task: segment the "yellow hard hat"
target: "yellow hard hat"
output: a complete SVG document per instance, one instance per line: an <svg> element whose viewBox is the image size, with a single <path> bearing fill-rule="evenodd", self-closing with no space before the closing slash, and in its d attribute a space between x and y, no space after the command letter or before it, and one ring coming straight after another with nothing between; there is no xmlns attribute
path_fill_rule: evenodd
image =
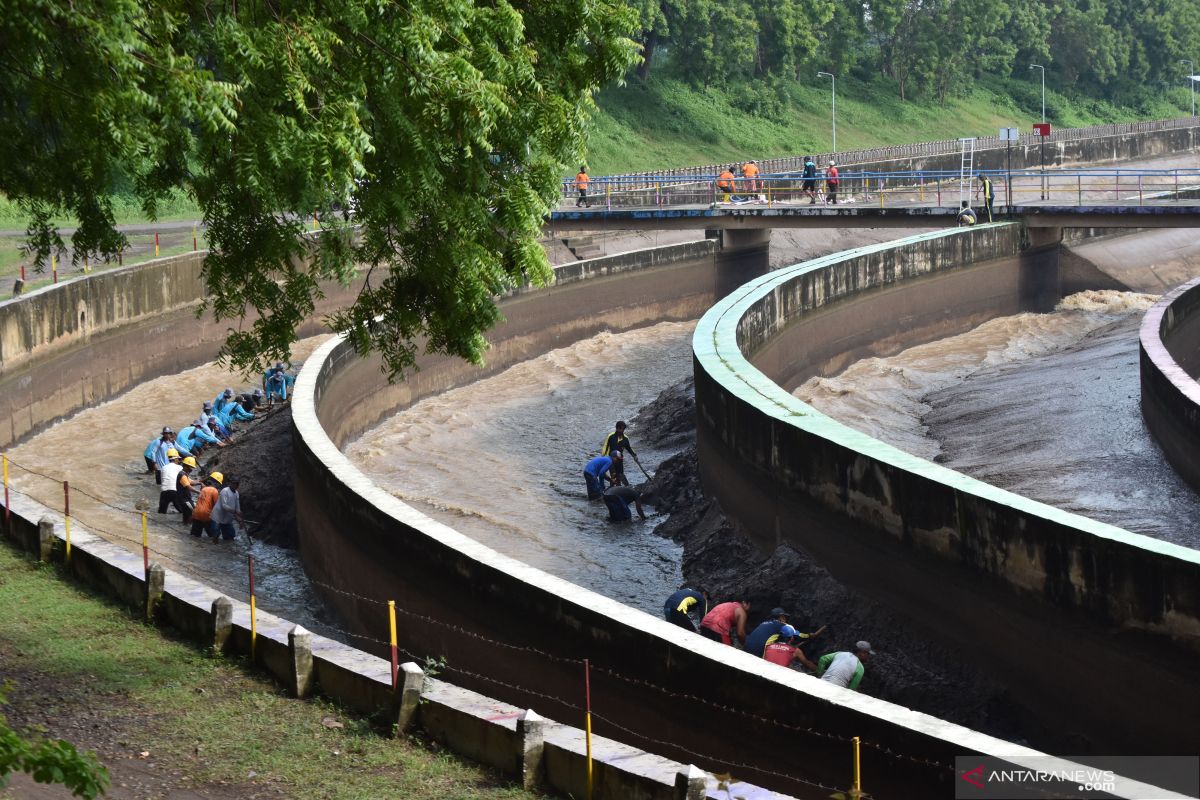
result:
<svg viewBox="0 0 1200 800"><path fill-rule="evenodd" d="M193 468L197 467L197 463L195 457L189 456L182 460L183 465L188 466Z"/></svg>
<svg viewBox="0 0 1200 800"><path fill-rule="evenodd" d="M167 457L170 459L179 458L179 454L177 450L173 448L169 448L167 452Z"/></svg>
<svg viewBox="0 0 1200 800"><path fill-rule="evenodd" d="M220 472L213 472L210 474L210 478L219 484L223 484L223 474Z"/></svg>

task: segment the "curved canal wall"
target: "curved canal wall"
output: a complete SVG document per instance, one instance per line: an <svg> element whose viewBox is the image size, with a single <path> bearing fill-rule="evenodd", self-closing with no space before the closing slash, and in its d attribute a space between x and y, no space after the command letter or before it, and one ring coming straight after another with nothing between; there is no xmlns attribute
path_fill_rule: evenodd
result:
<svg viewBox="0 0 1200 800"><path fill-rule="evenodd" d="M705 753L737 768L741 776L787 792L812 791L778 772L800 752L811 779L837 784L849 737L858 735L880 747L872 755L872 780L909 797L949 788L954 754L1000 752L1019 759L1032 751L906 709L774 667L745 653L680 633L667 623L501 555L412 509L374 484L340 452L343 444L384 416L420 398L602 330L621 330L666 319L686 319L762 270L761 265L732 266L739 279L733 282L724 255L674 257L659 250L654 258L625 256L616 273L600 259L548 288L515 294L501 304L508 322L496 330L486 370L439 358L426 359L411 380L389 387L374 359L359 359L346 342L330 341L309 359L296 387L293 436L301 551L307 570L355 631L380 638L380 602L393 599L407 614L398 636L405 651L442 656L452 680L558 719L579 714L581 678L577 659L590 659L592 703L603 710L597 729L635 742L650 737L667 756ZM1056 298L1055 249L1027 251L1019 228L995 226L961 238L930 239L926 256L948 272L964 262L977 265L974 275L989 285L966 310L948 309L943 320L922 322L929 335L1028 307L1044 307ZM507 476L497 476L497 491L510 490ZM480 644L485 640L504 640L502 648Z"/></svg>
<svg viewBox="0 0 1200 800"><path fill-rule="evenodd" d="M1000 303L1007 313L1038 309L1055 293L1054 262L1035 258L1007 266L995 260L1015 250L1020 230L1011 224L965 230L946 231L847 252L772 273L747 285L705 314L694 335L699 460L704 486L767 549L785 540L812 552L836 577L922 624L930 635L961 650L963 658L1006 678L1018 706L1029 710L1025 728L1065 752L1171 753L1181 741L1194 741L1193 719L1200 706L1193 679L1200 662L1200 552L1137 535L1019 497L899 451L821 415L787 391L811 376L835 373L846 363L955 333Z"/></svg>
<svg viewBox="0 0 1200 800"><path fill-rule="evenodd" d="M1166 294L1145 316L1140 331L1140 365L1142 412L1147 425L1172 466L1196 491L1200 492L1200 385L1196 382L1200 374L1200 279L1195 279Z"/></svg>

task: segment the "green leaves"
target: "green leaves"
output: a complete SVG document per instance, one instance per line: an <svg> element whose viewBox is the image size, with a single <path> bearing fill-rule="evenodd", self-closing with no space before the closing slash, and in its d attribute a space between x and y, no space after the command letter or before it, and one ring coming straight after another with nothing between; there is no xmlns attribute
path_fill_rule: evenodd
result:
<svg viewBox="0 0 1200 800"><path fill-rule="evenodd" d="M38 783L64 785L74 796L91 800L101 795L108 788L108 773L92 753L80 753L71 743L61 740L48 740L22 737L8 727L4 717L0 714L0 789L4 786L7 777L15 772L26 772ZM0 689L0 706L5 703L4 693Z"/></svg>
<svg viewBox="0 0 1200 800"><path fill-rule="evenodd" d="M148 212L173 189L189 193L202 208L213 250L204 265L209 310L231 326L223 356L248 371L285 356L297 326L312 312L321 281L351 281L356 263L371 274L356 304L331 317L336 328L349 332L362 353L378 348L391 375L402 375L421 347L479 361L486 351L485 334L498 319L493 296L527 280L547 280L551 273L536 240L544 216L557 197L560 178L579 164L594 91L624 74L636 57L634 13L620 2L565 0L421 0L219 4L173 0L153 4L124 0L80 0L71 7L31 0L3 0L0 37L12 57L0 72L0 129L11 155L0 167L0 191L25 205L34 246L43 261L63 246L48 220L66 211L81 220L73 241L77 257L115 258L125 241L114 229L106 192L117 180L132 183ZM303 236L314 212L324 225L320 237ZM344 210L355 209L353 232Z"/></svg>

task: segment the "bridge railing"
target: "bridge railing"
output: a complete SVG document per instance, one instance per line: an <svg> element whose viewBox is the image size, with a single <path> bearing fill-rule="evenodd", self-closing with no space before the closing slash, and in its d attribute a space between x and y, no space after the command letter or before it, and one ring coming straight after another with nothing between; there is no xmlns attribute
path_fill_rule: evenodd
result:
<svg viewBox="0 0 1200 800"><path fill-rule="evenodd" d="M839 165L852 166L907 159L954 155L960 152L961 144L960 139L946 139L834 153L811 153L815 164L823 166L832 160ZM1049 143L1191 128L1200 126L1200 118L1194 117L1166 119L1060 129L1055 130L1045 141ZM629 173L607 176L611 179L636 179L649 180L655 177L696 178L718 174L727 166L733 166L736 174L744 161L732 165L723 163L670 169L654 172ZM760 171L765 174L802 173L805 155L757 160ZM995 136L975 137L975 150L1002 149L1008 144ZM1037 146L1041 140L1034 132L1022 133L1017 140L1011 143L1013 147Z"/></svg>
<svg viewBox="0 0 1200 800"><path fill-rule="evenodd" d="M749 178L724 178L715 174L681 176L666 174L592 179L582 199L573 181L563 182L563 209L584 205L590 208L623 209L706 206L751 203L773 206L825 202L829 196L828 176L821 172L809 185L797 174L770 174ZM1189 190L1200 184L1200 169L1091 169L995 170L980 171L993 181L994 205L1013 205L1044 200L1073 205L1119 203L1124 205L1165 202L1191 196ZM983 184L972 176L965 180L957 170L847 171L838 175L837 202L855 204L869 203L880 206L917 204L951 207L978 199Z"/></svg>

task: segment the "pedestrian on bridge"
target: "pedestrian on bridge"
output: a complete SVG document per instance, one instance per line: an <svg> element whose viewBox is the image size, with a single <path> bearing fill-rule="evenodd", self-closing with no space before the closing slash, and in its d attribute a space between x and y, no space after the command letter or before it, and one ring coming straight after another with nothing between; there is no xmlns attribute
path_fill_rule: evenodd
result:
<svg viewBox="0 0 1200 800"><path fill-rule="evenodd" d="M826 201L827 204L837 204L837 195L838 187L840 182L838 170L834 161L830 159L826 173L826 188L827 192Z"/></svg>
<svg viewBox="0 0 1200 800"><path fill-rule="evenodd" d="M716 186L719 193L723 194L723 202L729 202L731 198L731 194L735 188L735 178L731 167L726 167L719 175L716 182Z"/></svg>
<svg viewBox="0 0 1200 800"><path fill-rule="evenodd" d="M803 194L810 199L810 204L815 204L817 201L817 193L816 189L817 179L817 168L811 156L805 156L802 177L803 180L802 187Z"/></svg>
<svg viewBox="0 0 1200 800"><path fill-rule="evenodd" d="M575 184L578 191L578 198L576 203L576 207L585 207L590 208L590 202L587 196L587 192L590 179L587 172L586 166L581 166L575 178Z"/></svg>
<svg viewBox="0 0 1200 800"><path fill-rule="evenodd" d="M980 184L975 193L977 199L982 192L984 207L985 208L988 222L993 222L993 213L994 187L992 181L982 172L977 174Z"/></svg>
<svg viewBox="0 0 1200 800"><path fill-rule="evenodd" d="M742 173L745 183L746 190L752 195L757 195L759 191L760 185L758 180L759 170L755 160L750 160L742 166Z"/></svg>

